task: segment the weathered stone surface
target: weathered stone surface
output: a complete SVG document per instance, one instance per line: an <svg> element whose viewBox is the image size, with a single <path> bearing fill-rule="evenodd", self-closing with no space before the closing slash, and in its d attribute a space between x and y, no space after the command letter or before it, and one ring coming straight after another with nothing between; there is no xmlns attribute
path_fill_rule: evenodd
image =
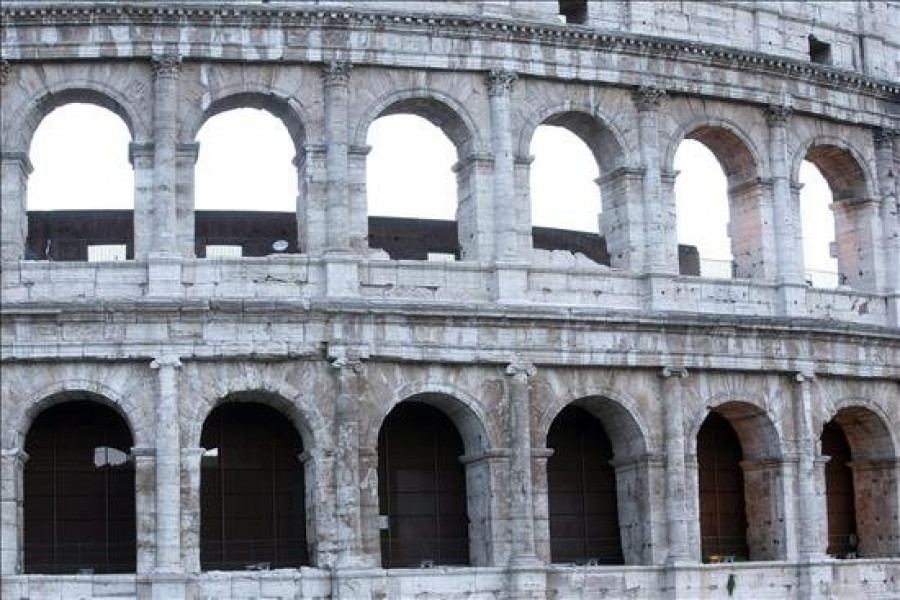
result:
<svg viewBox="0 0 900 600"><path fill-rule="evenodd" d="M900 187L900 9L896 2L587 2L582 23L561 24L557 1L423 2L384 1L156 2L48 2L8 0L2 5L2 359L0 562L3 598L720 598L900 597ZM137 572L132 575L25 575L22 559L24 441L37 414L74 394L88 394L116 408L132 431L137 517ZM205 419L222 401L255 393L291 420L303 438L309 566L268 571L200 571L200 438ZM41 118L66 102L90 102L112 109L129 125L135 180L133 260L117 263L26 261L28 147ZM197 132L209 116L238 105L260 108L279 116L294 141L299 179L295 253L210 260L195 258L193 178ZM463 439L471 566L422 569L381 569L377 434L391 408L415 395L448 414ZM421 115L441 127L458 151L458 261L396 260L368 243L365 184L366 135L376 117L401 112ZM612 443L624 567L551 564L547 435L555 417L573 401L599 418ZM541 123L566 127L584 140L597 158L604 206L599 223L609 267L558 249L536 249L529 218L530 137ZM728 177L735 279L680 276L674 212L674 151L685 138L700 140L716 153ZM697 434L711 409L730 419L742 448L751 563L701 565ZM815 161L833 187L842 289L807 287L799 243L798 170L804 157ZM844 429L851 449L860 561L828 558L822 427L833 420ZM811 61L810 36L830 44L830 65Z"/></svg>

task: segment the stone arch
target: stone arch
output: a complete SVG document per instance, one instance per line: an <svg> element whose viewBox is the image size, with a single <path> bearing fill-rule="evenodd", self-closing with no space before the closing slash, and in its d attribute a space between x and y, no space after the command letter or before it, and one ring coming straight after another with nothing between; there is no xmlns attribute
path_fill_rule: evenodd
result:
<svg viewBox="0 0 900 600"><path fill-rule="evenodd" d="M823 408L821 420L816 425L819 432L826 423L835 420L842 426L854 453L861 452L860 457L867 459L890 459L898 456L898 449L900 442L896 428L891 426L892 421L885 410L881 405L866 398L858 397L844 397Z"/></svg>
<svg viewBox="0 0 900 600"><path fill-rule="evenodd" d="M781 433L777 425L777 421L767 408L763 408L751 401L726 397L720 397L712 400L704 406L705 410L699 411L689 419L685 433L687 454L696 454L696 439L702 425L710 411L716 411L730 421L739 439L746 458L751 459L780 458L783 452L781 444Z"/></svg>
<svg viewBox="0 0 900 600"><path fill-rule="evenodd" d="M811 138L799 145L793 159L791 174L793 182L799 185L799 174L802 161L808 160L817 166L834 194L834 201L870 199L874 197L873 183L875 179L871 171L870 166L864 155L857 147L843 139L833 136L819 135Z"/></svg>
<svg viewBox="0 0 900 600"><path fill-rule="evenodd" d="M575 393L557 398L542 412L533 437L537 442L543 444L556 417L566 406L573 404L584 408L596 417L607 429L616 454L633 458L653 452L654 448L650 431L635 400L626 395L607 388L579 390Z"/></svg>
<svg viewBox="0 0 900 600"><path fill-rule="evenodd" d="M551 427L566 407L574 406L589 412L600 424L612 446L612 460L608 462L614 473L614 486L605 489L615 492L616 519L604 527L617 526L621 553L617 560L624 560L624 564L647 564L652 562L653 533L652 528L652 505L646 500L652 497L654 484L653 461L650 451L651 443L646 424L632 399L605 390L593 390L589 393L560 398L546 409L540 417L536 434L540 436L537 448L548 444ZM546 496L535 504L539 507L537 516L542 523L538 529L538 537L546 536L548 548L556 543L552 534L554 520L559 518L559 512L553 508L553 473L559 473L560 463L555 466L551 455L547 463L546 488L536 490L538 496ZM585 514L578 517L597 524L596 518L590 516L585 504ZM561 504L565 506L571 502L571 498Z"/></svg>
<svg viewBox="0 0 900 600"><path fill-rule="evenodd" d="M28 153L33 136L43 119L55 109L68 104L78 103L91 104L109 110L124 122L133 140L145 139L150 134L143 130L143 122L136 107L122 93L106 83L92 81L76 84L65 82L51 85L24 103L10 123L18 123L17 127L12 127L4 140L4 146L7 151Z"/></svg>
<svg viewBox="0 0 900 600"><path fill-rule="evenodd" d="M212 117L234 109L245 108L253 108L265 111L280 120L284 125L293 142L298 155L302 154L307 141L312 119L296 98L284 92L256 85L245 84L238 86L231 86L218 90L216 97L199 107L194 107L184 121L182 136L184 142L193 143L204 124Z"/></svg>
<svg viewBox="0 0 900 600"><path fill-rule="evenodd" d="M742 126L731 120L706 116L700 116L682 125L671 137L665 151L663 166L673 172L675 155L682 141L689 139L700 142L712 152L721 165L729 181L729 186L748 181L758 177L765 177L764 168L765 162L751 135L745 131Z"/></svg>
<svg viewBox="0 0 900 600"><path fill-rule="evenodd" d="M529 157L531 141L537 128L542 125L549 125L563 127L577 136L588 146L595 158L601 175L632 163L630 150L624 142L625 137L615 124L598 110L586 105L573 105L570 101L542 107L528 116L520 130L515 154L520 157Z"/></svg>
<svg viewBox="0 0 900 600"><path fill-rule="evenodd" d="M871 402L847 397L837 402L829 414L830 420L821 424L819 431L823 431L828 423L834 423L838 425L850 448L850 461L845 465L851 470L855 522L858 544L851 544L853 551L862 557L874 557L897 556L900 552L900 491L897 486L898 476L898 462L896 432L886 414ZM826 482L826 502L830 502L829 489Z"/></svg>
<svg viewBox="0 0 900 600"><path fill-rule="evenodd" d="M731 473L738 469L736 485L742 486L745 509L741 514L746 517L746 532L745 547L739 552L749 552L749 560L781 560L787 556L789 527L786 517L786 500L784 494L785 471L780 433L769 411L751 402L724 396L707 405L707 411L695 416L686 432L688 454L697 458L691 469L695 469L689 478L690 502L695 508L697 550L704 548L701 542L703 532L700 515L705 514L700 507L702 498L700 450L697 443L703 426L712 412L724 418L734 431L740 446L740 463L731 463ZM719 494L717 483L708 493ZM716 516L711 522L717 522L720 517ZM738 524L731 519L732 526ZM736 544L736 548L744 544Z"/></svg>
<svg viewBox="0 0 900 600"><path fill-rule="evenodd" d="M476 454L498 446L497 441L489 434L488 421L482 408L474 396L454 386L431 383L412 383L404 386L398 390L388 403L378 408L369 421L369 426L362 433L363 447L372 448L377 447L379 433L386 416L401 402L413 400L425 403L439 409L453 422L463 439L466 454Z"/></svg>
<svg viewBox="0 0 900 600"><path fill-rule="evenodd" d="M792 168L792 180L799 191L799 169L803 160L808 160L817 167L829 186L833 197L831 207L834 217L834 240L838 265L839 285L848 285L855 289L874 291L878 289L880 273L883 268L878 237L881 235L877 203L869 201L876 199L875 186L876 181L863 154L850 143L832 136L816 136L802 144L794 157Z"/></svg>
<svg viewBox="0 0 900 600"><path fill-rule="evenodd" d="M284 381L262 380L246 377L229 380L217 378L212 388L197 400L195 412L187 420L190 424L188 432L184 434L186 447L198 447L204 423L212 411L222 403L230 401L244 402L249 401L257 402L274 408L290 420L300 434L307 452L328 447L330 438L328 434L330 428L323 415L314 407L303 401L303 393Z"/></svg>
<svg viewBox="0 0 900 600"><path fill-rule="evenodd" d="M485 147L483 137L472 116L462 103L451 96L438 90L423 88L409 88L395 91L376 100L359 118L352 136L352 144L358 147L365 147L370 126L377 118L397 114L410 114L424 118L437 127L448 137L457 149L457 159L461 160L470 155L484 151Z"/></svg>
<svg viewBox="0 0 900 600"><path fill-rule="evenodd" d="M39 414L53 406L72 400L81 399L97 402L114 410L127 425L135 446L148 446L153 445L151 428L135 421L132 415L137 413L122 392L97 381L85 379L66 379L49 385L29 395L27 400L21 403L18 414L10 415L11 428L6 431L8 438L4 447L21 448L32 423Z"/></svg>
<svg viewBox="0 0 900 600"><path fill-rule="evenodd" d="M763 156L753 138L740 124L728 119L701 115L681 124L671 136L664 150L663 167L666 172L674 175L676 153L685 140L697 141L712 153L726 178L726 205L720 206L727 209L726 223L716 219L708 219L729 249L731 264L716 265L705 263L715 269L712 276L764 279L774 277L775 263L774 257L767 253L767 240L771 237L769 219L764 207L767 191L762 182L767 179ZM691 212L689 216L684 213L697 209L696 205L690 206L679 206L672 186L672 208L676 210L676 220L697 218L697 213ZM674 176L668 178L671 186L675 185ZM688 240L678 240L684 244ZM710 256L700 256L706 260Z"/></svg>

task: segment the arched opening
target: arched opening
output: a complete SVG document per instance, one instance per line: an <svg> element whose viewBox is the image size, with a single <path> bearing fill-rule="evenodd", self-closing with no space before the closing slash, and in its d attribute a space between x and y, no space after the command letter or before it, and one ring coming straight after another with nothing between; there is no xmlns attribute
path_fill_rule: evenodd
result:
<svg viewBox="0 0 900 600"><path fill-rule="evenodd" d="M303 445L301 437L291 422L278 411L264 404L243 399L239 402L225 402L213 410L205 421L201 435L201 445L205 450L201 462L201 497L200 560L202 570L260 569L294 567L308 564L306 525L306 494L304 470L301 460Z"/></svg>
<svg viewBox="0 0 900 600"><path fill-rule="evenodd" d="M29 457L24 467L24 546L24 572L29 573L58 574L135 573L136 557L135 472L130 455L133 441L127 424L114 410L91 399L72 399L48 408L36 417L25 440L25 451Z"/></svg>
<svg viewBox="0 0 900 600"><path fill-rule="evenodd" d="M29 156L34 169L28 181L27 198L28 219L25 258L31 260L74 261L106 261L134 259L134 174L129 162L129 146L131 134L125 121L110 109L93 104L86 104L73 101L55 108L40 122L31 141Z"/></svg>
<svg viewBox="0 0 900 600"><path fill-rule="evenodd" d="M824 426L822 438L822 454L831 458L826 465L825 476L829 532L827 553L841 557L857 557L868 558L897 556L900 552L900 527L895 450L891 433L883 419L871 410L857 405L840 409L831 421Z"/></svg>
<svg viewBox="0 0 900 600"><path fill-rule="evenodd" d="M250 100L232 101L216 108L197 134L199 149L195 171L194 249L197 256L203 258L252 257L299 252L297 215L298 177L294 159L296 154L295 141L282 119L266 110L244 107Z"/></svg>
<svg viewBox="0 0 900 600"><path fill-rule="evenodd" d="M469 564L469 521L467 509L466 473L460 459L464 452L463 440L452 420L439 409L423 402L408 400L397 405L386 417L379 432L378 451L379 504L382 517L381 538L382 566L387 568Z"/></svg>
<svg viewBox="0 0 900 600"><path fill-rule="evenodd" d="M613 446L602 424L590 413L581 407L570 405L562 410L551 425L547 438L547 447L554 451L547 463L550 543L551 559L553 563L603 564L623 564L623 557L618 514L615 470L611 463L613 456Z"/></svg>
<svg viewBox="0 0 900 600"><path fill-rule="evenodd" d="M830 457L825 467L825 484L828 539L826 552L831 556L849 557L857 553L858 539L856 532L855 506L853 482L853 474L850 467L851 453L849 445L841 427L836 422L832 421L825 425L820 439L823 456Z"/></svg>
<svg viewBox="0 0 900 600"><path fill-rule="evenodd" d="M581 115L581 119L574 119L571 112L569 120L551 119L535 129L529 150L534 159L530 167L531 229L535 258L539 258L541 250L550 251L558 250L581 254L599 264L610 265L605 239L600 235L602 202L598 184L600 171L596 156L582 138L564 125L587 127L587 115ZM591 123L589 129L597 128L596 124Z"/></svg>
<svg viewBox="0 0 900 600"><path fill-rule="evenodd" d="M835 220L832 208L832 194L827 182L816 165L808 161L803 161L798 175L801 185L799 196L803 245L804 269L807 285L822 288L835 288L841 284L838 272L838 264L836 256L835 233Z"/></svg>
<svg viewBox="0 0 900 600"><path fill-rule="evenodd" d="M674 154L675 183L674 188L681 274L720 278L765 278L774 276L774 266L765 260L763 239L768 217L762 214L761 201L764 192L753 153L744 140L730 128L722 125L702 125L689 130Z"/></svg>
<svg viewBox="0 0 900 600"><path fill-rule="evenodd" d="M877 240L880 233L878 229L877 206L870 200L865 172L858 161L849 150L830 144L816 144L809 147L796 175L798 181L809 187L805 195L798 185L803 215L802 226L805 248L807 235L811 237L811 255L805 266L811 271L809 279L812 285L835 286L847 286L854 289L874 291L877 287ZM835 265L824 257L826 248L829 256L836 259L837 278L827 272L816 274L820 265L832 270ZM821 241L816 241L816 230L829 233ZM823 209L823 204L831 209L834 218L829 218ZM817 169L827 186L828 192L816 176ZM828 229L833 223L833 230Z"/></svg>
<svg viewBox="0 0 900 600"><path fill-rule="evenodd" d="M727 191L727 178L713 152L700 142L687 138L679 147L675 155L675 168L678 174L675 184L675 194L677 221L677 235L679 246L686 249L679 253L680 271L684 274L700 275L704 277L729 278L734 277L734 258L729 237L729 205Z"/></svg>
<svg viewBox="0 0 900 600"><path fill-rule="evenodd" d="M710 411L697 433L696 444L698 474L697 485L700 543L703 560L709 562L736 560L779 560L785 557L785 516L783 486L784 473L778 434L773 424L761 409L746 402L727 402Z"/></svg>
<svg viewBox="0 0 900 600"><path fill-rule="evenodd" d="M705 421L698 434L699 499L700 507L701 546L703 561L716 562L730 557L734 559L748 559L749 555L746 533L747 525L745 503L744 476L740 466L743 456L739 439L727 419L712 411Z"/></svg>
<svg viewBox="0 0 900 600"><path fill-rule="evenodd" d="M367 143L371 147L366 164L366 178L368 221L368 244L370 248L383 250L393 259L452 261L461 258L457 219L458 189L454 167L457 161L457 147L434 120L438 117L428 112L418 115L416 105L395 106L373 122L368 130Z"/></svg>

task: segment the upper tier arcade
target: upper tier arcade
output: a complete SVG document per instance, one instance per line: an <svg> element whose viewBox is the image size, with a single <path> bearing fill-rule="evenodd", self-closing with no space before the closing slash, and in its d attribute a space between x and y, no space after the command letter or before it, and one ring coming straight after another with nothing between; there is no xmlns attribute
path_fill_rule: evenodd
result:
<svg viewBox="0 0 900 600"><path fill-rule="evenodd" d="M584 307L589 310L675 312L810 318L895 326L900 322L900 220L897 213L900 113L900 6L895 2L521 2L319 2L4 2L2 10L3 284L6 304L162 298L180 301L214 298L266 299L357 298L390 302L438 301ZM27 210L30 143L37 126L51 110L71 102L96 104L115 112L129 128L135 183L127 262L119 264L36 260L52 224ZM263 109L282 120L294 143L298 180L296 215L288 215L290 250L280 256L202 260L201 220L194 217L194 176L198 130L210 117L239 106ZM381 115L416 114L439 126L457 149L458 219L440 236L455 262L393 260L369 247L380 234L369 227L365 183L368 127ZM596 159L604 210L593 243L603 265L573 254L576 248L547 246L546 240L566 237L533 231L529 201L530 141L538 125L562 126L584 140ZM733 278L713 279L690 275L677 244L674 200L674 152L685 138L700 141L715 154L727 175ZM811 288L804 273L798 175L803 160L816 164L832 191L840 288Z"/></svg>

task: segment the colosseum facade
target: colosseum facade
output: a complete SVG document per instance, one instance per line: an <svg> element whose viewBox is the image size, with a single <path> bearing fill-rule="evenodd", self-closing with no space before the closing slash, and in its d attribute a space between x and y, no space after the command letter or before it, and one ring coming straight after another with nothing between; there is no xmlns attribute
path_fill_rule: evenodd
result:
<svg viewBox="0 0 900 600"><path fill-rule="evenodd" d="M900 177L900 6L899 2L637 2L598 0L148 2L4 0L2 7L2 478L0 568L3 598L411 598L675 598L900 598ZM197 132L210 117L237 107L260 108L281 119L296 146L297 212L287 214L289 252L271 252L263 230L260 250L239 257L205 258L199 232L224 228L193 209ZM94 104L113 111L129 127L134 209L115 223L74 211L54 229L27 211L30 139L46 115L69 102ZM438 233L398 238L421 225L368 218L366 193L367 131L375 118L407 112L438 125L457 149L458 217ZM597 160L603 211L591 243L603 243L601 259L574 252L569 234L539 243L529 200L530 141L538 125L563 126L583 140ZM701 277L676 239L674 151L684 139L699 140L716 155L727 176L734 277ZM817 165L832 191L840 287L810 286L804 274L798 172L804 159ZM85 246L113 234L128 245L128 261L87 261ZM428 261L421 255L447 236L454 261ZM40 255L52 234L62 255Z"/></svg>

